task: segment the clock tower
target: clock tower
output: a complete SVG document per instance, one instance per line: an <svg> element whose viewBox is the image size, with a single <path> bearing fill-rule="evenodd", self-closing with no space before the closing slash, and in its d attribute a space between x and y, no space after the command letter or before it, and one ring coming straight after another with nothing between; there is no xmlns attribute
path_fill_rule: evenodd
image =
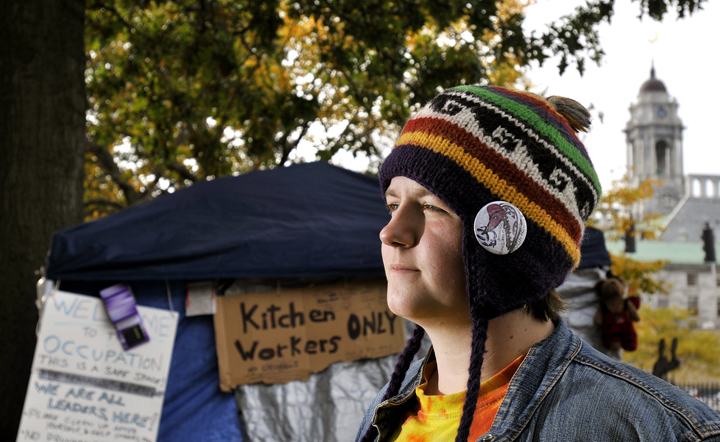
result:
<svg viewBox="0 0 720 442"><path fill-rule="evenodd" d="M631 187L636 187L645 180L651 179L661 181L660 185L655 185L653 197L634 209L632 214L638 219L645 213L659 213L667 216L676 206L684 195L682 137L683 125L677 113L678 101L670 96L664 83L656 77L654 68L652 66L649 79L641 86L636 103L631 104L630 109L631 117L624 130L626 135L628 175Z"/></svg>

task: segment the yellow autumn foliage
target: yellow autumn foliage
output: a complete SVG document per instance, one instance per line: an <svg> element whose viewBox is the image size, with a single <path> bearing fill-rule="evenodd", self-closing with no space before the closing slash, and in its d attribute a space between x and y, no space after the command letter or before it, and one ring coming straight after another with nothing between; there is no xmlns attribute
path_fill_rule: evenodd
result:
<svg viewBox="0 0 720 442"><path fill-rule="evenodd" d="M667 378L678 383L720 381L720 334L716 331L698 329L696 319L690 317L687 311L676 308L663 308L651 309L643 306L640 310L641 321L635 324L638 335L638 349L634 352L624 352L623 361L652 373L653 367L659 356L658 349L660 340L664 338L666 345L665 356L670 359L670 346L673 339L678 338L677 357L680 362L679 368L670 372Z"/></svg>

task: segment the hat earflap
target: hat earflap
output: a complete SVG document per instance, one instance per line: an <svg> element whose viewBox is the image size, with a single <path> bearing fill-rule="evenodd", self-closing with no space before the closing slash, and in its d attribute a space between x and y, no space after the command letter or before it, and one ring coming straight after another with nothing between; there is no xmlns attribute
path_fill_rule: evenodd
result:
<svg viewBox="0 0 720 442"><path fill-rule="evenodd" d="M481 368L483 363L487 337L489 322L485 316L474 317L472 335L472 347L470 359L469 374L466 397L464 403L462 415L455 442L466 442L468 438L480 392L481 376Z"/></svg>

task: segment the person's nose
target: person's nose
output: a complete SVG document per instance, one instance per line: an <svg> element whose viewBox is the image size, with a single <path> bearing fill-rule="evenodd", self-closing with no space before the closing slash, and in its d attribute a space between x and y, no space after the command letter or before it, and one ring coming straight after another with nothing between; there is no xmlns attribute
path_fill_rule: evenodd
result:
<svg viewBox="0 0 720 442"><path fill-rule="evenodd" d="M409 248L417 245L422 235L423 221L421 214L415 213L410 205L401 206L393 213L391 220L380 232L380 238L383 244L388 246L395 247Z"/></svg>

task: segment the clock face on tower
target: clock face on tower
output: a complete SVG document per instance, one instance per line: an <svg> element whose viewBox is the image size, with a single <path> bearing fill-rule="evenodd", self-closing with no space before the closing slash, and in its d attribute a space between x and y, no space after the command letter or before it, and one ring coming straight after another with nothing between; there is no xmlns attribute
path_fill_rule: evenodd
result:
<svg viewBox="0 0 720 442"><path fill-rule="evenodd" d="M657 117L661 119L665 119L668 115L668 111L667 107L663 106L658 106L656 109L656 113Z"/></svg>

